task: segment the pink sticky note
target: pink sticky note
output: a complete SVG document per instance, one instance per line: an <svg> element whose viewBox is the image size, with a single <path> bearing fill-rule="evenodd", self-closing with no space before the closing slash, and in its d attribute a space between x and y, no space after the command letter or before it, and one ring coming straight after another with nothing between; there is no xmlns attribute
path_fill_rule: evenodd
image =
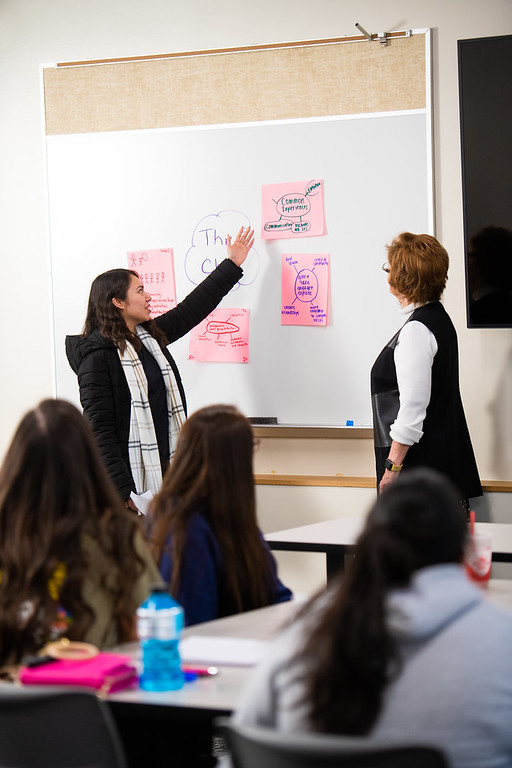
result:
<svg viewBox="0 0 512 768"><path fill-rule="evenodd" d="M316 325L325 326L327 322L327 307L329 288L329 254L282 254L282 292L281 325Z"/></svg>
<svg viewBox="0 0 512 768"><path fill-rule="evenodd" d="M289 238L323 235L325 230L324 221L323 183L320 179L307 181L266 185L262 185L262 238L266 239Z"/></svg>
<svg viewBox="0 0 512 768"><path fill-rule="evenodd" d="M217 308L190 333L189 350L189 359L201 362L225 362L248 363L249 359L249 347L248 343L249 329L249 309Z"/></svg>
<svg viewBox="0 0 512 768"><path fill-rule="evenodd" d="M176 294L174 273L173 252L172 247L163 249L150 249L143 251L131 251L127 253L129 269L136 271L144 284L145 289L151 296L150 310L153 319L176 306Z"/></svg>

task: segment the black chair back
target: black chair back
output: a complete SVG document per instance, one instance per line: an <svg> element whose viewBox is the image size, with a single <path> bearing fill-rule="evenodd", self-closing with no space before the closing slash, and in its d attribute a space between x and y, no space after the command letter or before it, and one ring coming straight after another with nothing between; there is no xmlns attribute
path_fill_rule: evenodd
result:
<svg viewBox="0 0 512 768"><path fill-rule="evenodd" d="M328 735L287 733L273 729L237 725L228 719L219 719L214 723L224 738L230 753L234 768L448 768L448 763L441 752L429 746L376 742L361 738Z"/></svg>
<svg viewBox="0 0 512 768"><path fill-rule="evenodd" d="M127 764L123 749L107 703L99 700L93 692L76 690L60 690L34 687L26 688L11 688L7 687L0 689L0 765L18 768L125 768Z"/></svg>

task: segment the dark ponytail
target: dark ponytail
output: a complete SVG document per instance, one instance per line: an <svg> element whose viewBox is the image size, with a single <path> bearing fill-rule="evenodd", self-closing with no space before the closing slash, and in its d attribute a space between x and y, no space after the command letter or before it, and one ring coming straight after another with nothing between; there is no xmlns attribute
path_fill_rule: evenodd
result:
<svg viewBox="0 0 512 768"><path fill-rule="evenodd" d="M396 644L387 627L386 616L386 598L391 589L407 586L416 570L424 566L462 560L467 532L465 516L456 493L448 482L436 472L422 469L408 472L380 495L357 542L355 558L318 619L300 654L306 669L305 685L311 726L315 731L352 735L365 735L371 730L379 715L386 686L400 672L400 660Z"/></svg>

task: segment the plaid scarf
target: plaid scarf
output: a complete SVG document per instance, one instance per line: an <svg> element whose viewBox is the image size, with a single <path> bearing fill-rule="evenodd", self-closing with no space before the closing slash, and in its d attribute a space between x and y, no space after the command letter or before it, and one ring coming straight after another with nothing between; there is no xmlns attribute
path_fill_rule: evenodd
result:
<svg viewBox="0 0 512 768"><path fill-rule="evenodd" d="M148 490L154 493L159 491L162 481L162 471L155 430L148 397L148 384L142 363L133 346L127 342L124 353L118 350L121 363L131 395L130 431L128 444L130 467L138 495ZM157 362L161 370L166 390L169 431L169 455L172 460L178 433L183 423L184 410L173 372L158 343L143 327L137 325L136 332L141 341Z"/></svg>

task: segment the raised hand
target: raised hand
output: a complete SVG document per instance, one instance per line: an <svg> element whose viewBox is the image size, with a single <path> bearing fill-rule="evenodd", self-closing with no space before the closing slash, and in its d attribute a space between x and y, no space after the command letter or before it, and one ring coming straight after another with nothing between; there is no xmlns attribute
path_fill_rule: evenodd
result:
<svg viewBox="0 0 512 768"><path fill-rule="evenodd" d="M226 245L229 260L230 259L239 266L244 262L254 242L254 230L249 227L245 229L242 225L233 243L231 240L231 236L227 234Z"/></svg>

